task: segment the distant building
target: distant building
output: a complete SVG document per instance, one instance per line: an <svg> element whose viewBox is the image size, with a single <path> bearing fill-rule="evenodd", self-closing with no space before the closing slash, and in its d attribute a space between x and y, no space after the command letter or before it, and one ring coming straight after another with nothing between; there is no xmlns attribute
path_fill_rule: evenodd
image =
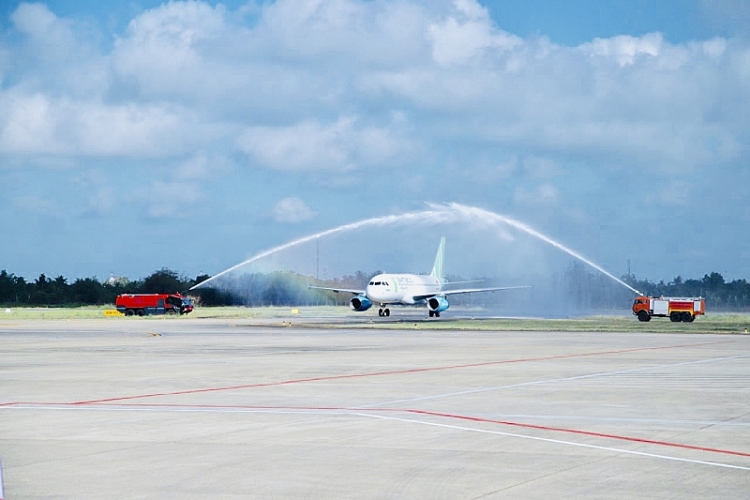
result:
<svg viewBox="0 0 750 500"><path fill-rule="evenodd" d="M109 278L105 281L105 284L112 286L120 285L122 286L126 285L131 281L126 277L120 277L116 276L112 273Z"/></svg>

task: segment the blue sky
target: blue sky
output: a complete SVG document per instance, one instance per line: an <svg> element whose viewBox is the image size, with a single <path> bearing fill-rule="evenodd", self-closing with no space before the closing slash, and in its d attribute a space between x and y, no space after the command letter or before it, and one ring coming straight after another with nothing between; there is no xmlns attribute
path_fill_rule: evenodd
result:
<svg viewBox="0 0 750 500"><path fill-rule="evenodd" d="M476 1L363 0L247 2L105 2L61 0L44 3L3 2L0 17L0 268L31 279L42 273L78 277L119 275L139 278L165 266L190 276L217 273L256 253L296 238L361 219L424 209L426 203L459 203L509 215L570 246L621 276L630 260L634 274L654 280L701 276L717 270L729 279L750 278L750 1L744 0L644 1ZM359 233L327 245L330 274L336 274L334 261L353 261L370 271L380 264L365 258L368 249L394 267L412 265L411 256L398 261L401 240L382 233L371 237L391 240L386 250L364 245ZM558 271L555 258L516 241L494 252L516 268ZM438 239L433 230L413 230L430 254ZM456 233L454 237L482 245L481 237ZM461 241L455 251L473 247Z"/></svg>

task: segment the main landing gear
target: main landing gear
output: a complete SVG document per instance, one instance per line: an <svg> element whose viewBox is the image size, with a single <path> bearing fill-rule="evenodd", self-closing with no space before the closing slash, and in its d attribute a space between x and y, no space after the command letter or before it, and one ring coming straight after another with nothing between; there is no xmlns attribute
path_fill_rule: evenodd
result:
<svg viewBox="0 0 750 500"><path fill-rule="evenodd" d="M435 311L429 310L429 317L440 317L440 313L439 311Z"/></svg>
<svg viewBox="0 0 750 500"><path fill-rule="evenodd" d="M378 313L380 317L386 317L390 316L390 310L387 308L384 309L382 308L380 309L379 309Z"/></svg>

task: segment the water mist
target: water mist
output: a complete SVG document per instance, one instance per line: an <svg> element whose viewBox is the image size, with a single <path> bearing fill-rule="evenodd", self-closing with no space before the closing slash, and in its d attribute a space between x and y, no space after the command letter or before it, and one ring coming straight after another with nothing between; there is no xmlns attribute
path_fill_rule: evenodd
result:
<svg viewBox="0 0 750 500"><path fill-rule="evenodd" d="M521 231L562 251L610 278L621 285L640 295L640 292L590 260L559 242L523 223L509 217L476 207L468 206L456 203L448 204L429 204L427 209L396 215L391 215L371 218L347 224L306 236L261 252L246 260L221 272L210 278L192 287L191 290L205 286L214 280L261 259L296 246L325 237L369 227L396 226L413 224L432 225L454 222L467 222L489 226L507 225Z"/></svg>

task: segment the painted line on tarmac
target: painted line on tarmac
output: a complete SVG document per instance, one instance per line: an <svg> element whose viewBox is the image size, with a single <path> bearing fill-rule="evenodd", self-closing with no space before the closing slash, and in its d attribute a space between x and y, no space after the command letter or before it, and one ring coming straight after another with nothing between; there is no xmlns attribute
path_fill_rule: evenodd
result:
<svg viewBox="0 0 750 500"><path fill-rule="evenodd" d="M141 399L165 396L174 396L233 390L270 387L316 382L396 375L409 374L500 365L505 364L545 361L617 354L624 354L636 352L695 347L735 342L731 340L652 347L647 347L573 354L559 355L484 362L456 365L405 369L365 373L345 374L305 378L262 383L246 384L230 386L206 388L115 397L92 400L77 401L72 404L84 405Z"/></svg>
<svg viewBox="0 0 750 500"><path fill-rule="evenodd" d="M405 410L409 413L461 420L483 423L488 423L546 431L565 433L632 442L685 449L714 453L745 457L750 458L750 453L716 448L706 447L642 438L574 429L508 421L463 415L454 414L415 409Z"/></svg>
<svg viewBox="0 0 750 500"><path fill-rule="evenodd" d="M456 430L512 437L565 445L633 455L659 459L725 468L750 471L750 467L707 461L696 460L651 453L643 452L612 447L594 445L534 436L475 428L431 422L420 420L394 417L378 414L359 413L365 417L419 424Z"/></svg>
<svg viewBox="0 0 750 500"><path fill-rule="evenodd" d="M555 414L502 414L494 416L499 419L513 419L544 420L561 421L559 420L576 421L587 423L624 423L678 425L701 426L734 427L750 427L750 422L715 421L705 420L669 419L645 418L603 417L563 414L553 415Z"/></svg>
<svg viewBox="0 0 750 500"><path fill-rule="evenodd" d="M558 433L563 433L672 448L750 458L750 453L731 450L629 436L503 420L418 409L398 408L376 408L321 406L281 406L174 404L161 405L157 404L134 403L85 405L70 403L54 405L34 404L21 404L7 408L18 409L47 410L105 411L186 412L241 413L300 414L319 414L365 416L415 422L431 425L526 438L572 445L619 451L663 458L670 458L663 456L604 447L531 436L455 426L417 420L382 416L389 413L402 413L521 428ZM731 466L708 462L671 458L677 460L750 470L750 467Z"/></svg>
<svg viewBox="0 0 750 500"><path fill-rule="evenodd" d="M334 407L308 406L288 407L251 405L178 404L128 403L117 404L110 403L91 405L80 405L72 403L12 402L0 404L0 408L30 410L74 410L111 411L208 412L280 413L280 410L292 410L303 413L327 411L336 412L340 414L351 414L363 411L390 412L408 412L409 410L393 408L377 407L366 405L354 407ZM554 420L574 420L583 422L608 423L617 423L624 422L628 423L738 427L750 427L750 422L742 422L676 419L597 417L563 414L559 415L543 414L507 414L497 416L507 419Z"/></svg>
<svg viewBox="0 0 750 500"><path fill-rule="evenodd" d="M506 385L489 387L421 397L389 401L365 406L363 407L393 406L399 404L439 399L472 394L476 394L500 390L555 383L626 374L650 370L705 363L735 359L747 358L747 355L737 355L733 356L714 358L669 364L657 365L607 372L602 372L590 374L542 380L532 381Z"/></svg>

